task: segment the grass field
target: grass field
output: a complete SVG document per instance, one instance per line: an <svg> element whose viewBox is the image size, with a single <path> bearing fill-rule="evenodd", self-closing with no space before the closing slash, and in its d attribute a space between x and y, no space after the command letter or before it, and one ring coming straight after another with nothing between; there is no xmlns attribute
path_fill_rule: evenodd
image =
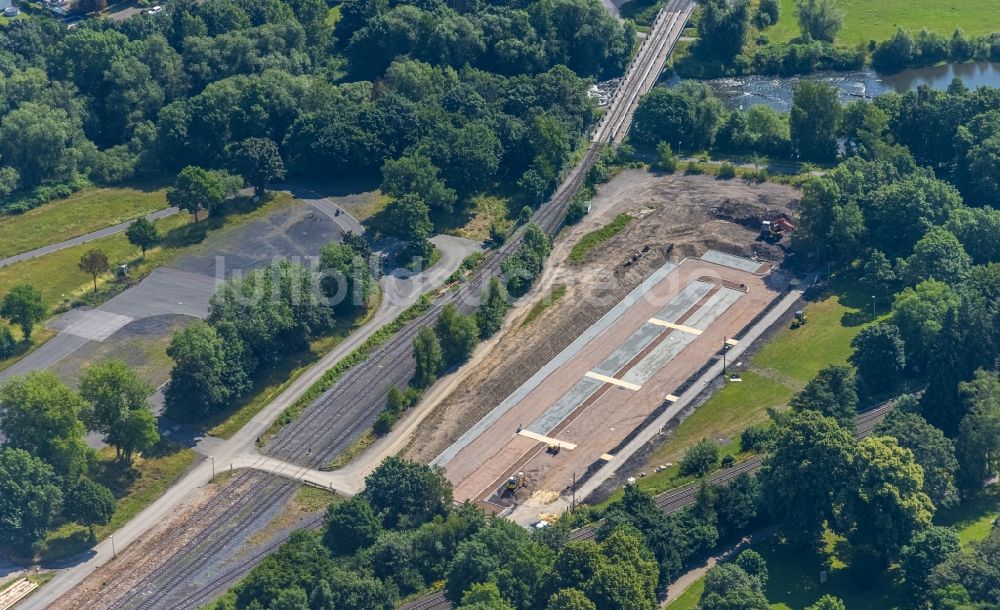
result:
<svg viewBox="0 0 1000 610"><path fill-rule="evenodd" d="M634 218L627 214L619 214L608 224L585 235L572 247L568 257L571 262L582 262L589 251L621 232Z"/></svg>
<svg viewBox="0 0 1000 610"><path fill-rule="evenodd" d="M879 41L890 38L898 27L907 27L915 32L925 27L942 35L951 35L956 27L961 27L967 35L979 35L1000 31L1000 11L995 0L962 0L958 2L944 2L932 0L838 0L837 3L845 13L844 25L837 38L837 44L851 46L860 42ZM777 25L765 31L771 42L784 42L800 37L795 8L796 0L781 0L781 16Z"/></svg>
<svg viewBox="0 0 1000 610"><path fill-rule="evenodd" d="M976 496L967 500L955 508L939 511L935 516L935 524L943 526L954 527L957 531L964 547L972 542L983 540L991 531L994 523L1000 515L1000 485L993 485Z"/></svg>
<svg viewBox="0 0 1000 610"><path fill-rule="evenodd" d="M89 188L74 194L69 197L40 206L20 215L0 216L0 233L4 238L0 243L0 258L4 258L50 244L56 243L129 220L167 207L165 188L127 188Z"/></svg>
<svg viewBox="0 0 1000 610"><path fill-rule="evenodd" d="M805 308L809 321L806 325L795 329L784 327L741 367L733 368L740 371L743 381L729 383L700 406L677 427L671 437L651 455L648 461L649 467L670 462L677 462L687 448L703 438L717 439L734 446L728 451L735 452L739 433L749 425L766 420L768 407L781 407L821 369L831 364L844 365L851 351L850 341L864 327L861 321L862 309L848 296L831 295L807 304ZM658 474L640 481L640 486L660 487L656 482Z"/></svg>
<svg viewBox="0 0 1000 610"><path fill-rule="evenodd" d="M137 460L135 474L125 473L114 460L114 450L110 448L102 449L98 454L98 481L110 487L117 498L116 512L108 525L95 527L95 535L98 540L102 540L124 525L163 494L170 487L193 465L197 456L193 450L164 443L149 456ZM45 545L41 552L41 559L50 561L75 555L91 545L86 527L73 523L67 523L51 531L45 541Z"/></svg>
<svg viewBox="0 0 1000 610"><path fill-rule="evenodd" d="M205 239L210 231L234 226L265 215L291 203L291 196L279 193L268 203L257 208L241 207L239 203L232 214L210 218L194 224L188 214L181 214L160 220L155 223L162 237L159 245L147 251L145 259L140 256L140 250L129 243L124 234L115 235L0 268L0 294L4 294L13 286L20 283L34 284L42 292L44 301L49 310L68 305L77 298L93 290L91 276L78 268L78 262L83 253L91 249L99 249L106 254L112 267L128 262L130 278L137 279L143 277L155 268L168 262L184 251L195 248ZM98 278L98 286L106 285L114 276L108 273Z"/></svg>

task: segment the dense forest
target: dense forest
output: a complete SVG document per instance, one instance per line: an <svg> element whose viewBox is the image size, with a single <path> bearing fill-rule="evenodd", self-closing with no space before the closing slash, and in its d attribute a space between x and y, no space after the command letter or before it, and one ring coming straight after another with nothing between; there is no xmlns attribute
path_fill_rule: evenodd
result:
<svg viewBox="0 0 1000 610"><path fill-rule="evenodd" d="M377 175L389 160L429 165L461 203L502 181L517 185L531 204L549 190L577 138L594 117L593 105L585 95L587 80L619 73L630 56L634 32L611 17L596 0L554 0L502 3L464 2L454 7L435 1L411 3L348 0L339 6L341 17L332 31L326 24L329 7L323 0L279 1L214 0L199 2L180 0L158 15L139 15L124 21L90 20L72 30L46 20L19 20L0 30L0 186L7 211L23 209L89 181L112 185L134 176L171 175L189 164L211 169L232 166L232 147L252 137L274 141L292 175L353 176L360 172Z"/></svg>

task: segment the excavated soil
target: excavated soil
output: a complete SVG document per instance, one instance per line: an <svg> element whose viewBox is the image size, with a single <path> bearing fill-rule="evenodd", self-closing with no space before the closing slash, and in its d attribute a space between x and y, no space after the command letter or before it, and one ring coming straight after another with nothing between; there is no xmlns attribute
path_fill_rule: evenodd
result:
<svg viewBox="0 0 1000 610"><path fill-rule="evenodd" d="M800 193L792 187L770 183L753 184L738 180L722 181L709 176L661 175L641 170L626 170L602 187L592 202L592 211L581 223L560 234L544 274L530 294L518 301L491 350L480 350L454 391L440 401L417 429L405 456L423 462L431 461L658 268L666 262L701 256L708 248L780 264L785 254L782 246L758 240L760 221L783 214L794 219ZM636 217L622 232L591 250L580 265L568 262L569 249L585 235L609 222L622 212ZM527 311L557 284L567 285L566 294L531 323L521 326Z"/></svg>

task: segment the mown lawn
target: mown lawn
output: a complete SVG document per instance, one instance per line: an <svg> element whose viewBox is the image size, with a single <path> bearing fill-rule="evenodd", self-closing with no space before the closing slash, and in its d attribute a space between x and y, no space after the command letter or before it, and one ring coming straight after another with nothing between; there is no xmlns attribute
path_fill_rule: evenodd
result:
<svg viewBox="0 0 1000 610"><path fill-rule="evenodd" d="M970 543L985 539L993 528L993 524L1000 515L1000 485L993 485L954 508L939 511L935 516L935 525L954 527L957 531L964 547Z"/></svg>
<svg viewBox="0 0 1000 610"><path fill-rule="evenodd" d="M766 420L768 407L781 407L825 366L846 364L851 351L850 342L863 327L863 311L853 304L861 298L831 295L805 305L808 323L798 328L784 327L743 366L730 368L741 373L742 382L730 382L701 405L677 427L670 438L649 457L648 468L671 462L676 463L687 449L702 438L721 440L732 447L726 451L736 453L739 433L749 425ZM640 481L640 487L654 486L655 476Z"/></svg>
<svg viewBox="0 0 1000 610"><path fill-rule="evenodd" d="M916 32L925 27L931 31L950 36L957 27L961 27L967 35L979 35L1000 31L1000 11L995 0L963 0L956 2L943 2L939 0L836 0L845 13L844 25L837 38L837 44L848 46L872 40L880 41L890 38L898 27L906 27ZM781 16L777 25L765 31L771 42L784 42L800 37L795 8L797 0L781 0Z"/></svg>
<svg viewBox="0 0 1000 610"><path fill-rule="evenodd" d="M209 232L237 225L262 216L291 203L291 196L280 192L265 205L253 209L246 200L236 200L233 204L233 213L223 216L212 217L195 224L189 214L180 214L155 222L161 237L160 244L147 251L142 259L140 249L130 244L124 234L118 234L0 268L0 295L5 294L12 286L22 283L32 284L42 291L44 301L50 312L58 306L67 306L79 297L93 291L92 277L78 268L80 257L89 249L99 249L107 255L112 269L120 264L129 263L129 277L136 279L143 277L155 268L168 262L184 251L195 248L204 241ZM99 288L113 281L113 273L105 273L97 279Z"/></svg>
<svg viewBox="0 0 1000 610"><path fill-rule="evenodd" d="M0 216L0 235L5 236L0 242L0 259L51 244L56 243L129 220L168 207L164 188L138 188L126 187L121 188L89 188L74 194L69 197L46 204L19 215Z"/></svg>
<svg viewBox="0 0 1000 610"><path fill-rule="evenodd" d="M137 459L135 472L128 472L115 462L113 449L106 447L98 453L98 473L95 478L112 489L117 499L116 511L109 524L95 527L94 533L98 541L103 540L133 518L157 499L189 470L198 455L192 450L164 441L148 455ZM75 555L91 545L86 527L73 523L67 523L51 531L45 541L45 545L41 552L41 559L50 561Z"/></svg>

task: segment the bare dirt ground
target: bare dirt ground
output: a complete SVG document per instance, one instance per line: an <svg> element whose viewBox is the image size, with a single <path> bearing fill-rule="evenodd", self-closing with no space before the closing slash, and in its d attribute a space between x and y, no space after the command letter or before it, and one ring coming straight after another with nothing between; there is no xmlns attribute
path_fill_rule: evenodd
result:
<svg viewBox="0 0 1000 610"><path fill-rule="evenodd" d="M431 461L646 278L667 261L699 256L709 249L780 263L785 255L781 247L757 240L761 220L783 213L793 215L798 206L799 192L791 187L769 183L751 184L738 180L724 181L708 176L660 175L642 170L626 170L602 187L592 202L592 212L579 224L563 231L556 243L548 267L534 290L515 307L500 335L491 342L491 350L477 350L476 358L453 391L439 402L417 429L405 457L425 462ZM637 216L622 232L590 251L582 264L570 264L566 258L570 248L586 234L606 224L620 212ZM543 298L555 284L567 285L567 293L527 326L520 326L531 304ZM634 253L648 245L651 249L633 265L622 266Z"/></svg>

